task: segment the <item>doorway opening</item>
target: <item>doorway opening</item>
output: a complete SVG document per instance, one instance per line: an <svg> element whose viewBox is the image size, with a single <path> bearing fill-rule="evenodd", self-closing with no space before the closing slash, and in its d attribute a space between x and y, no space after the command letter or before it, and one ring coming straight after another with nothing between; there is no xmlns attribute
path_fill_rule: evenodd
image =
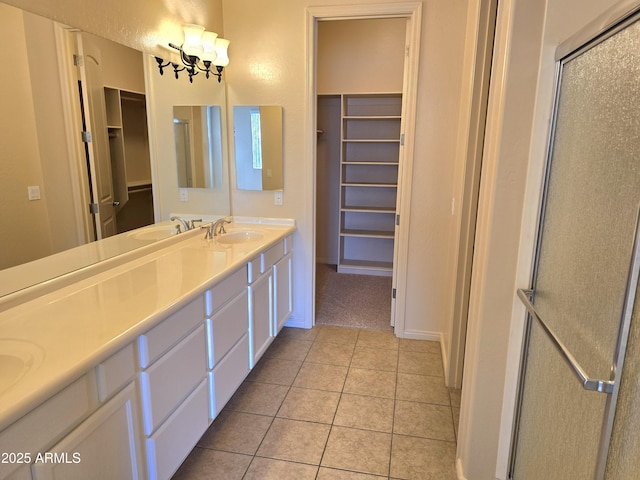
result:
<svg viewBox="0 0 640 480"><path fill-rule="evenodd" d="M392 303L395 235L402 112L402 100L406 29L406 18L378 18L323 21L318 24L317 47L317 86L316 223L316 323L391 331L393 326Z"/></svg>
<svg viewBox="0 0 640 480"><path fill-rule="evenodd" d="M309 69L308 74L308 125L313 127L308 138L310 155L314 159L313 184L314 189L312 214L314 235L312 298L322 295L321 270L316 265L316 259L322 261L327 251L323 242L325 238L333 238L329 250L333 250L334 263L325 263L335 266L335 274L353 275L360 285L368 272L383 281L391 279L391 288L387 288L389 299L386 325L398 335L403 337L408 239L408 222L401 222L402 215L409 218L414 129L421 13L421 4L376 4L309 8L307 25ZM319 88L327 75L332 79L339 66L334 55L329 66L321 65L320 23L330 27L342 26L338 20L351 22L369 20L399 22L405 28L400 38L399 68L379 67L370 77L381 78L393 70L402 80L394 87L387 86L374 91L375 87L332 86L323 91ZM339 130L338 194L329 195L327 206L321 203L322 176L326 173L315 153L319 148L318 139L327 133L318 123L322 108L319 93L331 104L337 101L340 108L339 121L330 123ZM361 159L363 143L374 143L382 125L391 129L389 135L397 136L395 147L398 153L393 161L372 160L368 164ZM396 112L373 113L363 105L377 95L372 104L396 104ZM342 67L347 79L355 79L352 59L347 57ZM373 197L363 188L365 183L376 185L382 195ZM379 143L368 151L373 157L388 148ZM314 302L312 312L313 324L320 310ZM372 252L373 243L383 244L382 250ZM329 41L341 42L339 35L333 35ZM374 238L370 231L376 230L383 233ZM334 217L332 221L324 218L329 211ZM393 183L387 179L395 175ZM342 303L350 303L345 297Z"/></svg>

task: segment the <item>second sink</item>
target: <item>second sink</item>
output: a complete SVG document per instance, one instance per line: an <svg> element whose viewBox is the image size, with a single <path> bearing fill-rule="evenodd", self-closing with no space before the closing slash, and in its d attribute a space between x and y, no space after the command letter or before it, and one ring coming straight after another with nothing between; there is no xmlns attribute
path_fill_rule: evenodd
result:
<svg viewBox="0 0 640 480"><path fill-rule="evenodd" d="M216 240L218 244L228 245L251 242L260 240L264 237L262 233L254 231L237 231L215 236Z"/></svg>

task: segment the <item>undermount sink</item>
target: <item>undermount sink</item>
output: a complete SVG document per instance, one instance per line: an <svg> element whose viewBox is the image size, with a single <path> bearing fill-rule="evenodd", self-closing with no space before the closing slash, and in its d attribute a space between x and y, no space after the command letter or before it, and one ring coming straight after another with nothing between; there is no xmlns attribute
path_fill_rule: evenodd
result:
<svg viewBox="0 0 640 480"><path fill-rule="evenodd" d="M1 339L0 344L0 374L0 394L7 390L20 380L30 371L38 366L41 362L44 356L42 350L36 345L32 343L19 340L7 339Z"/></svg>
<svg viewBox="0 0 640 480"><path fill-rule="evenodd" d="M138 240L147 241L155 241L164 239L176 234L176 230L175 225L158 225L156 226L152 226L146 227L130 232L129 235L130 237Z"/></svg>
<svg viewBox="0 0 640 480"><path fill-rule="evenodd" d="M263 238L263 234L259 232L251 231L236 231L223 234L216 236L217 243L225 245L230 245L246 243L260 240Z"/></svg>

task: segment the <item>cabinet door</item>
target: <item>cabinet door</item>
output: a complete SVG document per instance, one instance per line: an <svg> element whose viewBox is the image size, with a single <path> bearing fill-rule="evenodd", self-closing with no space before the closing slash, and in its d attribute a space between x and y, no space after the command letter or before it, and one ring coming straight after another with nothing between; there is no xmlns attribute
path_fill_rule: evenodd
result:
<svg viewBox="0 0 640 480"><path fill-rule="evenodd" d="M274 335L273 320L273 278L272 271L270 269L249 287L249 308L250 316L249 320L250 334L250 367L253 368L270 344Z"/></svg>
<svg viewBox="0 0 640 480"><path fill-rule="evenodd" d="M47 451L46 458L44 451L33 458L35 462L32 469L34 479L84 480L90 478L136 479L143 478L138 417L138 405L133 382L99 409L55 446Z"/></svg>
<svg viewBox="0 0 640 480"><path fill-rule="evenodd" d="M292 254L290 253L275 264L273 268L274 274L274 334L277 335L291 314L292 310Z"/></svg>

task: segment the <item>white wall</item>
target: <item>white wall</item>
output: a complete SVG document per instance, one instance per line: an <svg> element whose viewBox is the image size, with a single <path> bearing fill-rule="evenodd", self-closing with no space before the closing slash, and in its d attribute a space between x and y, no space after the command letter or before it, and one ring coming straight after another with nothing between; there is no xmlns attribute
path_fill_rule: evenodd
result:
<svg viewBox="0 0 640 480"><path fill-rule="evenodd" d="M554 51L559 44L616 2L596 0L555 0L546 4L537 0L512 0L499 3L497 36L483 169L467 340L458 450L459 473L469 479L506 478L507 463L524 311L515 299L515 288L528 286L529 282L543 166L548 134L548 120L551 112L554 71Z"/></svg>
<svg viewBox="0 0 640 480"><path fill-rule="evenodd" d="M335 5L332 0L293 2L282 0L259 2L248 0L223 0L225 35L233 41L230 48L231 62L227 72L229 105L244 104L278 104L284 106L284 206L273 206L273 193L232 190L232 210L235 215L253 215L269 217L294 218L298 223L298 232L295 238L295 252L294 279L295 283L294 322L304 324L310 320L306 316L312 302L313 220L306 215L313 198L313 159L305 157L307 129L314 127L305 124L307 68L306 50L305 9L309 6ZM445 287L450 284L453 250L449 248L454 218L450 211L455 159L459 101L466 21L466 0L455 0L446 2L424 2L421 46L413 186L413 210L410 220L409 277L406 330L420 334L439 333L444 328L452 306L453 292ZM372 1L354 1L355 5Z"/></svg>
<svg viewBox="0 0 640 480"><path fill-rule="evenodd" d="M52 253L46 197L38 136L38 127L33 96L33 90L23 15L20 11L0 4L0 42L4 45L11 45L13 48L1 48L0 61L12 68L3 68L0 74L0 87L3 93L2 114L0 120L0 186L2 193L2 202L0 206L0 216L6 226L0 230L0 242L2 249L0 256L0 268L5 268L41 257ZM28 185L40 186L42 200L28 201L27 190Z"/></svg>
<svg viewBox="0 0 640 480"><path fill-rule="evenodd" d="M221 118L226 118L225 82L218 83L216 79L206 79L201 75L197 76L191 85L185 75L176 80L170 70L163 75L159 74L156 61L151 55L145 55L144 59L147 99L148 122L149 126L153 184L155 221L168 220L171 214L222 216L230 214L229 197L228 166L226 161L223 166L223 180L219 188L210 189L196 188L188 188L188 201L181 201L178 185L178 173L176 160L173 118L173 107L187 105L215 105L220 107ZM222 138L227 138L227 129L226 122L221 122ZM222 142L223 158L226 158L227 146Z"/></svg>

